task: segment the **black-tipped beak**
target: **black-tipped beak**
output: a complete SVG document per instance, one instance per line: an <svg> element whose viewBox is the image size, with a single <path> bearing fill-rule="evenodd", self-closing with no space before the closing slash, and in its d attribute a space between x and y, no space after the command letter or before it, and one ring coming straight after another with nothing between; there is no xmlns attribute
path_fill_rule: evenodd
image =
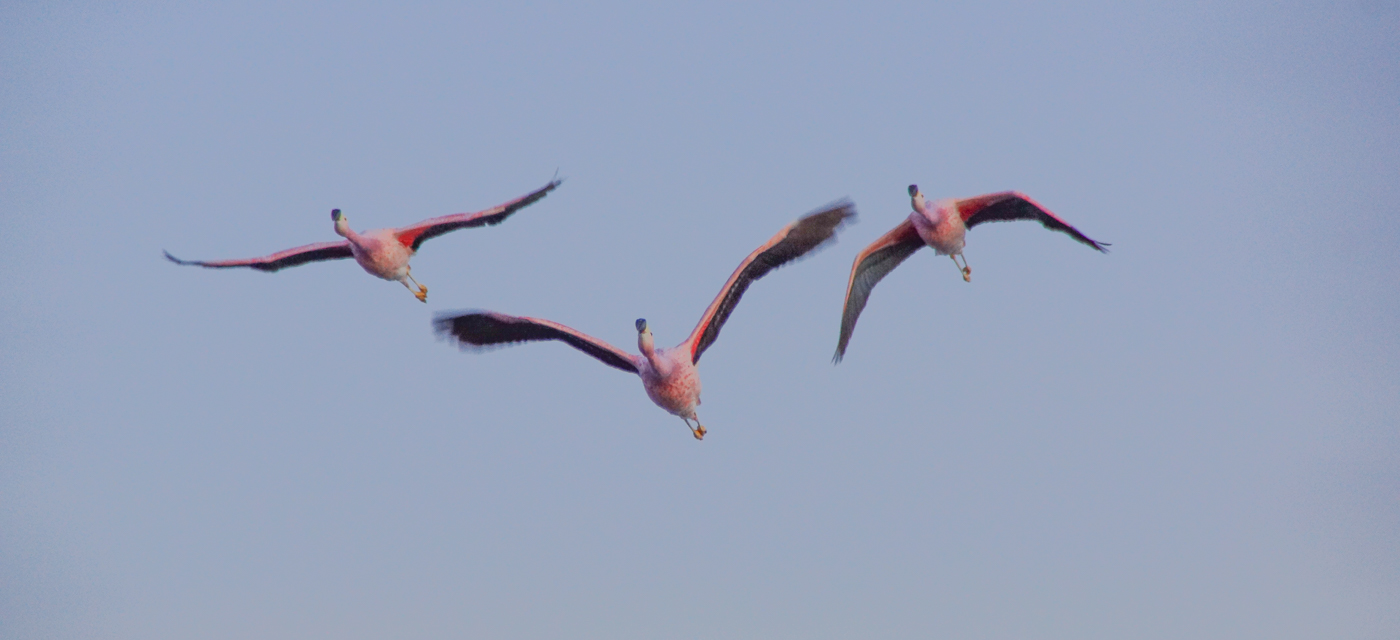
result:
<svg viewBox="0 0 1400 640"><path fill-rule="evenodd" d="M918 192L918 188L916 184L911 184L908 188L908 193L910 197L914 197Z"/></svg>
<svg viewBox="0 0 1400 640"><path fill-rule="evenodd" d="M645 331L647 327L647 322L644 318L640 318L635 321L636 330L640 333Z"/></svg>
<svg viewBox="0 0 1400 640"><path fill-rule="evenodd" d="M340 209L337 208L332 210L331 215L332 220L337 222L341 219L342 215Z"/></svg>

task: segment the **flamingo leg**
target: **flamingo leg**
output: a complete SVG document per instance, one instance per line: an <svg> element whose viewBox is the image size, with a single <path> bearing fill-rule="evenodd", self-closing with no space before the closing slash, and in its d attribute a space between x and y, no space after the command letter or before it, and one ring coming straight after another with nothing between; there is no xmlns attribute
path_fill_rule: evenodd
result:
<svg viewBox="0 0 1400 640"><path fill-rule="evenodd" d="M689 418L682 418L686 425L691 431L693 436L698 440L702 440L707 431L699 422L697 418L695 421L696 425L695 427L691 427Z"/></svg>
<svg viewBox="0 0 1400 640"><path fill-rule="evenodd" d="M406 277L410 280L417 286L421 294L420 299L426 302L426 294L428 290L427 287L416 281L411 274L411 267L409 267L406 272Z"/></svg>
<svg viewBox="0 0 1400 640"><path fill-rule="evenodd" d="M957 256L963 254L950 254L950 258L952 258L955 264L959 269L965 281L966 282L970 282L970 275L971 271L969 266L967 266L967 262L964 255L962 264L958 264Z"/></svg>
<svg viewBox="0 0 1400 640"><path fill-rule="evenodd" d="M418 299L422 302L426 303L426 288L422 288L420 284L418 289L413 286L414 285L409 284L410 276L406 276L398 281L411 291L417 299Z"/></svg>

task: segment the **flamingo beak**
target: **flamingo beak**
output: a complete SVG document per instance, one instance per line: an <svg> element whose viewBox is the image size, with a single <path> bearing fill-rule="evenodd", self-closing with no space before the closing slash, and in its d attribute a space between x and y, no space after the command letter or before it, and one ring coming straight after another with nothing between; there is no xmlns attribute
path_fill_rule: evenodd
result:
<svg viewBox="0 0 1400 640"><path fill-rule="evenodd" d="M908 193L911 198L918 194L919 190L916 184L912 184L908 186Z"/></svg>
<svg viewBox="0 0 1400 640"><path fill-rule="evenodd" d="M332 210L331 215L333 222L339 222L343 216L340 209L337 208Z"/></svg>
<svg viewBox="0 0 1400 640"><path fill-rule="evenodd" d="M636 320L635 325L638 333L644 333L647 329L647 322L645 318L640 318Z"/></svg>

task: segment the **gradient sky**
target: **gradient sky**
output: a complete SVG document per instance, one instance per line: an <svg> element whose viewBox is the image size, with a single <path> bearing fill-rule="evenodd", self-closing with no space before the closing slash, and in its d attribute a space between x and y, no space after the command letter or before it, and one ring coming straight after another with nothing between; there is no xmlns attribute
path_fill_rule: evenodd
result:
<svg viewBox="0 0 1400 640"><path fill-rule="evenodd" d="M7 638L1400 638L1400 39L1400 3L961 3L514 3L401 7L336 3L3 3L0 10L0 448L0 636ZM796 216L848 195L861 214L832 247L756 282L702 362L704 442L647 399L638 381L557 343L463 354L430 333L433 312L474 307L553 319L631 349L634 318L647 317L660 345L680 342L740 259ZM1019 189L1114 250L1105 256L1029 222L978 227L967 238L972 284L930 251L917 254L876 288L843 365L830 365L851 257L907 215L910 182L935 198ZM328 210L339 206L359 230L488 207L541 186L559 169L564 186L498 227L457 232L427 242L413 264L430 304L341 260L271 274L179 268L160 257L240 258L334 238Z"/></svg>

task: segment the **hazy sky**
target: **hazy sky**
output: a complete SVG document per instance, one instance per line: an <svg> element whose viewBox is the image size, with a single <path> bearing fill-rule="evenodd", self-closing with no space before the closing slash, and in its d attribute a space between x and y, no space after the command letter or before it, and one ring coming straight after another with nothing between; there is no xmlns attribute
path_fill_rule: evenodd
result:
<svg viewBox="0 0 1400 640"><path fill-rule="evenodd" d="M497 6L239 3L235 6L9 2L0 11L0 457L0 638L1394 638L1400 636L1400 42L1400 3L1375 0L1343 3L1105 2L1060 6L978 3L501 3ZM430 333L433 312L474 307L553 319L631 349L640 316L665 346L681 341L740 259L795 217L845 195L861 213L835 245L754 284L703 361L705 442L647 399L638 380L557 343L463 354ZM909 213L908 183L937 198L1017 188L1113 249L1105 256L1029 222L978 227L968 235L969 285L946 258L918 253L876 288L843 365L830 365L851 257ZM431 239L413 262L429 304L343 260L270 274L175 267L160 257L241 258L334 238L328 210L339 206L358 230L485 208L543 185L558 169L564 185L501 225Z"/></svg>

